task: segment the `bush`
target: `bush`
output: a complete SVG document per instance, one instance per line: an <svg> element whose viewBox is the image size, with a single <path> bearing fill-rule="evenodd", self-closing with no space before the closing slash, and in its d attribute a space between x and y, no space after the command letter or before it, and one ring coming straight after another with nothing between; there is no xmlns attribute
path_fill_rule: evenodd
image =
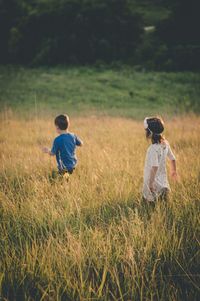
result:
<svg viewBox="0 0 200 301"><path fill-rule="evenodd" d="M7 52L9 55L5 56L7 60L22 63L47 64L70 63L93 63L98 60L109 62L115 60L125 60L133 55L135 49L141 38L143 31L143 23L141 17L133 12L129 9L128 0L64 0L56 1L58 0L45 1L40 0L27 3L27 1L16 1L21 10L9 25L9 30L7 30Z"/></svg>
<svg viewBox="0 0 200 301"><path fill-rule="evenodd" d="M199 32L200 22L198 6L199 6L196 0L191 0L189 4L187 0L176 0L173 11L170 17L166 20L161 22L157 27L156 33L156 37L164 44L167 50L167 55L165 60L171 61L171 69L180 70L200 70L200 45Z"/></svg>

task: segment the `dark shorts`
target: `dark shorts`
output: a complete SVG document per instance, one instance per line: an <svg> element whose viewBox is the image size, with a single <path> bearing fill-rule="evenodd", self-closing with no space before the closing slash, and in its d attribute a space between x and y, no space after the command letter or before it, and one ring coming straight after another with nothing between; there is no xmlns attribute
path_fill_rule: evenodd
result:
<svg viewBox="0 0 200 301"><path fill-rule="evenodd" d="M50 180L54 182L55 180L64 179L62 178L69 180L70 175L73 173L75 168L71 170L52 170L52 172L50 176L49 175Z"/></svg>
<svg viewBox="0 0 200 301"><path fill-rule="evenodd" d="M74 168L70 170L65 169L59 170L58 169L58 173L61 175L70 174L70 175L74 172L75 168Z"/></svg>

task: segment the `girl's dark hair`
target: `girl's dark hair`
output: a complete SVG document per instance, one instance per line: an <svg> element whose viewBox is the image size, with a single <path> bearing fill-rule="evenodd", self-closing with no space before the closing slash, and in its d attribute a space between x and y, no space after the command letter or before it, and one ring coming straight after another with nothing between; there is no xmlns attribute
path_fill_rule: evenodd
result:
<svg viewBox="0 0 200 301"><path fill-rule="evenodd" d="M162 119L157 117L152 117L154 118L150 118L147 120L148 128L146 130L146 136L147 138L151 138L152 144L157 144L162 142L163 139L164 141L164 135L163 137L162 133L164 130L164 123Z"/></svg>
<svg viewBox="0 0 200 301"><path fill-rule="evenodd" d="M66 130L68 128L69 124L69 117L66 115L60 115L56 117L54 123L55 121L55 125L61 130Z"/></svg>

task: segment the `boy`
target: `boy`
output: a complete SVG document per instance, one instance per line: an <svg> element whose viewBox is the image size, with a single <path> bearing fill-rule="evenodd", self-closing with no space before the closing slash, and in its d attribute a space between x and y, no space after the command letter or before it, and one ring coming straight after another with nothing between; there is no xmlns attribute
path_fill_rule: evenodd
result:
<svg viewBox="0 0 200 301"><path fill-rule="evenodd" d="M75 153L76 147L77 146L81 146L84 144L83 143L80 138L79 138L75 135L69 132L68 133L69 123L69 117L66 115L60 115L55 118L54 124L55 123L56 130L59 135L55 138L51 151L49 148L45 147L42 149L44 153L46 153L50 155L51 156L56 156L58 171L60 175L68 174L72 174L77 164L77 158Z"/></svg>

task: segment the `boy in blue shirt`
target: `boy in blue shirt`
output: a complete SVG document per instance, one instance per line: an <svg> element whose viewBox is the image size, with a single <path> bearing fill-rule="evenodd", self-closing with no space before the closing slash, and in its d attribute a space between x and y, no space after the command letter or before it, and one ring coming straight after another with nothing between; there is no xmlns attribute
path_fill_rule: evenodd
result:
<svg viewBox="0 0 200 301"><path fill-rule="evenodd" d="M75 151L77 146L81 146L84 144L83 143L80 138L76 136L76 135L69 132L68 133L69 121L69 117L66 115L60 115L55 118L55 124L56 130L59 135L55 138L51 151L49 148L45 147L43 148L43 152L48 154L51 156L56 156L58 171L60 175L68 174L72 174L74 169L75 169L77 163L77 159Z"/></svg>

